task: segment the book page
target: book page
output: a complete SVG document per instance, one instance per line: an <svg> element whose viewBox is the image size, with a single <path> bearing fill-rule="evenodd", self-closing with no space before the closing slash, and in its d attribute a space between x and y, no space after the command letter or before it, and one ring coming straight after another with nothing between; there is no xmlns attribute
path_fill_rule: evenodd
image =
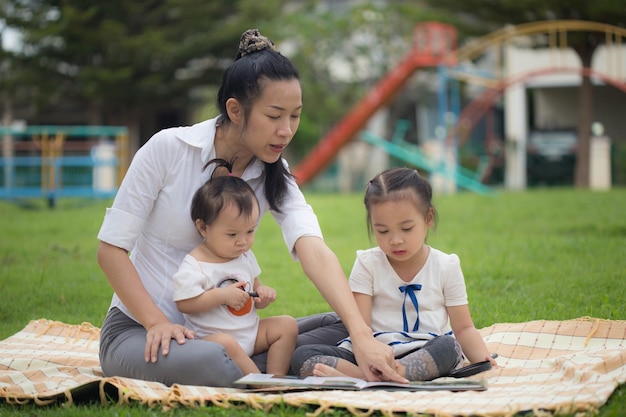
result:
<svg viewBox="0 0 626 417"><path fill-rule="evenodd" d="M431 381L416 381L406 384L391 382L368 382L362 379L347 377L318 377L312 376L308 377L282 376L270 374L249 374L234 382L236 385L258 387L262 386L322 389L365 390L365 389L394 390L448 390L452 391L473 390L484 390L488 388L485 380L475 380L452 378L441 378Z"/></svg>

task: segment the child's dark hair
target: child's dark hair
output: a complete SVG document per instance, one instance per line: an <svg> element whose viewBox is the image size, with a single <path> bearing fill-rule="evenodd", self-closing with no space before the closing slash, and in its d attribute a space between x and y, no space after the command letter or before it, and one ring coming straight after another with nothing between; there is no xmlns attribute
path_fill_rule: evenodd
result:
<svg viewBox="0 0 626 417"><path fill-rule="evenodd" d="M225 206L232 203L239 211L239 215L247 217L252 215L254 207L259 207L258 201L254 192L247 182L238 177L230 175L232 172L232 164L222 159L213 159L207 163L207 167L215 163L216 167L211 178L196 191L193 197L191 205L191 217L193 221L201 220L207 225L211 225ZM229 175L216 175L220 168L224 168L228 171Z"/></svg>
<svg viewBox="0 0 626 417"><path fill-rule="evenodd" d="M242 34L237 55L234 63L224 72L222 82L218 92L217 105L221 115L218 123L230 123L226 109L226 103L230 98L234 98L243 106L245 119L247 121L254 102L262 95L263 81L277 81L299 79L299 71L290 60L274 49L274 42L261 35L257 29L250 29ZM292 176L285 166L281 157L275 163L265 163L265 195L271 209L280 212L280 205L287 191L287 182Z"/></svg>
<svg viewBox="0 0 626 417"><path fill-rule="evenodd" d="M371 222L370 212L372 205L383 202L392 201L407 200L413 202L422 213L426 217L431 209L434 216L434 222L436 225L436 212L432 202L432 189L428 181L418 173L416 169L402 168L390 168L375 176L367 185L364 198L364 203L366 210L368 233L371 235L373 228Z"/></svg>

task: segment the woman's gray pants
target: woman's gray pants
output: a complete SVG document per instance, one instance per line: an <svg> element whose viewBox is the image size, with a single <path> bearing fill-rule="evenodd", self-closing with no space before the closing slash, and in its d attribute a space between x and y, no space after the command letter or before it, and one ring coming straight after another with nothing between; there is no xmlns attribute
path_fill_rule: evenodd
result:
<svg viewBox="0 0 626 417"><path fill-rule="evenodd" d="M172 340L169 354L165 357L159 352L157 363L145 362L144 355L146 340L146 331L143 326L130 318L117 308L112 308L108 313L101 328L99 353L102 370L105 376L118 376L160 382L169 386L175 383L189 385L224 387L231 386L234 381L242 376L242 372L227 354L224 348L216 343L199 340L187 340L182 346ZM297 340L297 346L313 344L327 344L332 345L348 335L346 328L334 313L322 313L298 319L300 333ZM251 357L262 372L265 372L266 353Z"/></svg>

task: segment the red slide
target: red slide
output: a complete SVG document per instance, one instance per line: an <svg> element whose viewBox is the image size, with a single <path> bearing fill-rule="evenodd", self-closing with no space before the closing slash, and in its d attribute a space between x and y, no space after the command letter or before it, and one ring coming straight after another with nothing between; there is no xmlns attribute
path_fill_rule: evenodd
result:
<svg viewBox="0 0 626 417"><path fill-rule="evenodd" d="M376 111L387 104L418 68L436 66L441 64L456 65L454 54L457 46L457 32L453 26L436 22L426 22L417 25L414 36L414 45L412 50L397 66L392 69L333 127L303 159L294 169L293 173L301 186L311 180L332 162L339 150L354 138Z"/></svg>

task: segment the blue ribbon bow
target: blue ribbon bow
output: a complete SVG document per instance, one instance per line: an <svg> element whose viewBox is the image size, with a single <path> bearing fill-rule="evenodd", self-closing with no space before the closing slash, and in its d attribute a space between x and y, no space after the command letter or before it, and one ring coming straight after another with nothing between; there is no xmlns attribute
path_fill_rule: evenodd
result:
<svg viewBox="0 0 626 417"><path fill-rule="evenodd" d="M404 293L404 298L402 308L404 331L408 333L408 323L406 311L406 300L407 294L412 302L414 307L417 314L417 317L412 330L414 332L418 330L419 326L419 307L417 298L414 292L421 290L422 286L421 284L412 284L408 285L399 287L400 292Z"/></svg>

